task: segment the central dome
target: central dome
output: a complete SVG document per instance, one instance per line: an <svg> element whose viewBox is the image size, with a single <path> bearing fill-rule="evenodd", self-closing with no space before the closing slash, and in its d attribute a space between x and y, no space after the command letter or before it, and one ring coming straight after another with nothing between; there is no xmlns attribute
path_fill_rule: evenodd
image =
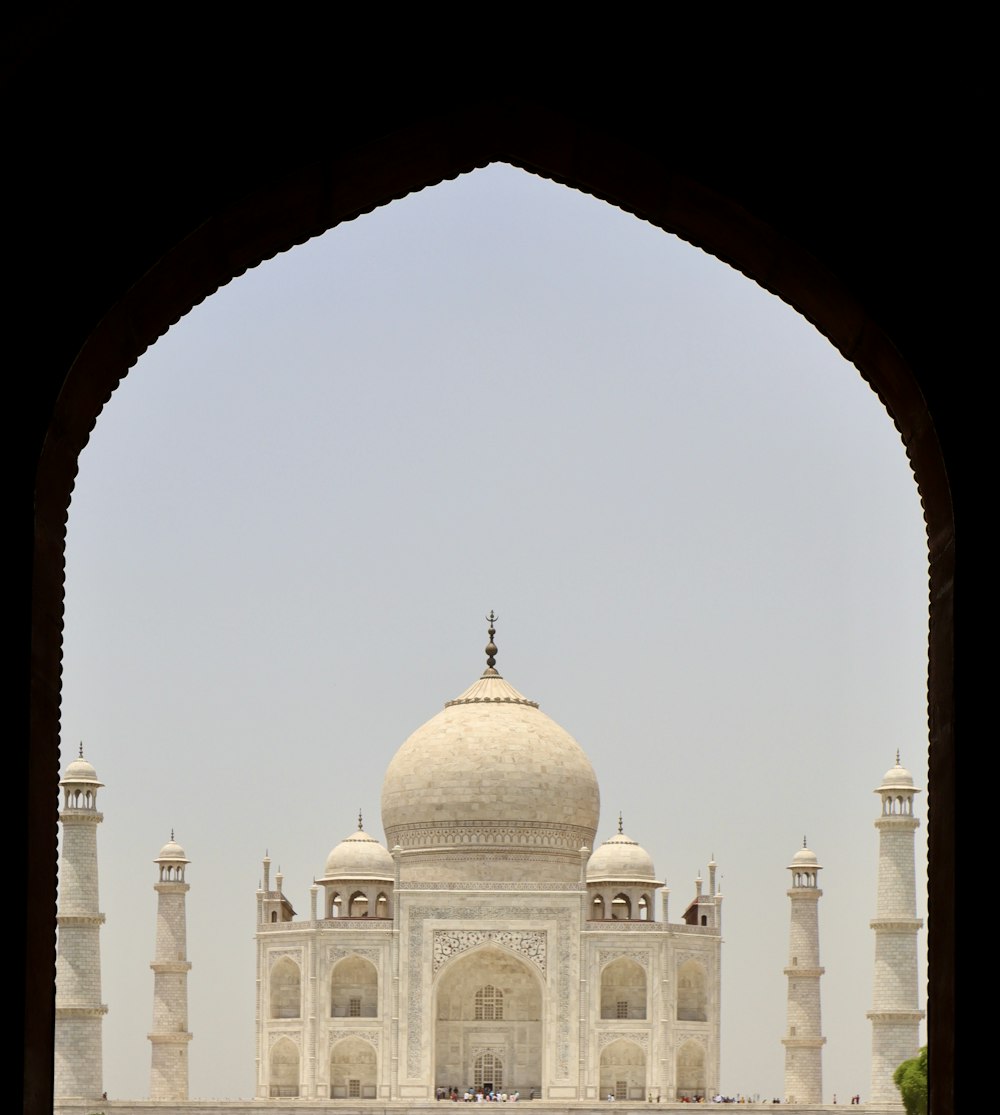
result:
<svg viewBox="0 0 1000 1115"><path fill-rule="evenodd" d="M503 679L493 667L492 627L487 670L474 684L408 738L389 765L382 787L382 819L389 847L402 847L401 873L411 881L580 881L582 844L591 849L599 820L599 791L596 776L588 758L573 737Z"/></svg>

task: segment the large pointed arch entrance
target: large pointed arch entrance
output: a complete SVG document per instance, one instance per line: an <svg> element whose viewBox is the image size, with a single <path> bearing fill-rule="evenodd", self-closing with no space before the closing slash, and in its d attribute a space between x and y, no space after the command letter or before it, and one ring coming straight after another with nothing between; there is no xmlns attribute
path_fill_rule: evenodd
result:
<svg viewBox="0 0 1000 1115"><path fill-rule="evenodd" d="M540 1096L544 1070L544 1001L541 977L528 963L502 948L487 946L462 955L442 969L434 989L433 1039L435 1088L518 1091L526 1098L534 1093Z"/></svg>
<svg viewBox="0 0 1000 1115"><path fill-rule="evenodd" d="M783 170L763 156L741 180L740 158L728 158L728 170L687 150L670 160L641 122L642 109L605 105L597 118L568 93L560 112L526 101L468 102L456 92L455 118L445 118L439 105L420 107L417 84L407 89L405 120L351 121L349 153L335 148L334 128L317 132L316 151L291 153L292 144L272 150L254 119L251 161L234 170L221 146L216 160L195 156L198 145L175 149L164 134L150 149L172 175L157 176L130 165L143 145L115 154L100 147L101 127L85 129L100 176L80 176L62 208L60 228L92 225L104 245L99 268L65 269L63 282L38 302L51 329L34 329L30 372L32 445L19 494L33 510L32 537L17 536L27 552L22 578L32 628L20 662L26 724L17 783L24 786L29 819L23 874L26 1020L24 1075L28 1111L51 1111L52 1019L56 809L63 531L76 460L110 391L141 351L180 316L232 276L294 243L398 195L495 158L507 158L603 196L725 258L804 313L863 371L893 414L910 454L927 511L931 554L931 774L935 787L931 843L933 946L930 1019L937 1069L933 1086L943 1102L951 1076L954 1025L955 841L954 685L954 475L948 478L936 427L955 433L958 385L949 390L934 374L935 356L915 321L920 309L907 309L906 269L917 255L904 256L893 274L865 268L863 208L860 202L812 192L797 211L789 193L773 192ZM48 190L29 202L35 182L63 177L29 156L38 174L24 177L20 224L32 255L44 254L53 275L81 248L73 237L43 253L36 234L55 220ZM138 223L124 219L127 235L107 225L108 181L149 182L154 193ZM838 230L856 215L862 230L834 248ZM177 135L214 122L208 104ZM45 69L30 49L18 71L34 76ZM863 250L840 281L830 271L860 246ZM894 337L879 324L894 319L885 304L889 288L896 290ZM843 214L823 235L820 225L827 202ZM63 144L49 131L46 145L64 161ZM77 111L84 114L87 82L78 83ZM787 142L786 171L803 156ZM23 266L20 243L10 257L13 271ZM871 161L873 174L891 177L879 160ZM93 64L89 49L66 53ZM149 74L157 72L156 56L144 59ZM882 292L882 315L870 311Z"/></svg>

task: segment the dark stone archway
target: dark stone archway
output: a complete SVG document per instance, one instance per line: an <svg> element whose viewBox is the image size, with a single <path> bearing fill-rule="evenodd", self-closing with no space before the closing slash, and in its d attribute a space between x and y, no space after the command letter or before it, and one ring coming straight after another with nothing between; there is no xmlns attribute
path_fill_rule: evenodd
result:
<svg viewBox="0 0 1000 1115"><path fill-rule="evenodd" d="M887 122L857 88L857 103L814 96L805 123L787 121L760 92L741 88L722 114L670 95L657 71L612 90L590 73L568 75L544 67L531 79L489 66L489 57L462 58L379 45L367 84L331 63L331 43L345 42L344 28L329 26L304 37L296 28L293 50L279 27L234 35L232 28L154 27L152 17L129 15L129 33L142 37L142 50L121 51L113 12L96 16L69 5L20 30L2 78L7 110L7 184L8 344L25 352L7 387L24 449L14 461L15 645L11 666L18 710L12 777L26 801L25 841L10 884L24 897L25 1111L51 1112L56 800L64 533L77 459L112 389L146 347L193 306L243 271L297 243L404 194L496 160L507 161L608 200L728 261L810 319L875 388L898 427L921 491L928 527L931 593L929 708L931 729L929 1034L933 1050L933 1109L949 1111L954 1068L955 884L955 506L971 482L963 461L964 409L951 326L944 317L952 275L946 245L914 238L919 217L947 203L950 182L915 101ZM57 114L41 112L54 88L62 93Z"/></svg>

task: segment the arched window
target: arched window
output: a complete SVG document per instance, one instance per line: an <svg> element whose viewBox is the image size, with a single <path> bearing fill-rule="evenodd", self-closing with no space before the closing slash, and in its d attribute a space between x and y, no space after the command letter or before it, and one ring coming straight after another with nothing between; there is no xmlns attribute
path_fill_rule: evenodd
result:
<svg viewBox="0 0 1000 1115"><path fill-rule="evenodd" d="M503 1087L503 1064L501 1058L492 1052L484 1052L476 1056L474 1063L474 1087L479 1088L488 1088L499 1089Z"/></svg>
<svg viewBox="0 0 1000 1115"><path fill-rule="evenodd" d="M631 911L632 907L630 898L624 893L620 893L612 899L611 908L611 916L612 920L631 920Z"/></svg>
<svg viewBox="0 0 1000 1115"><path fill-rule="evenodd" d="M358 891L351 895L348 906L348 917L353 918L362 918L368 916L368 897L364 892Z"/></svg>
<svg viewBox="0 0 1000 1115"><path fill-rule="evenodd" d="M646 1094L646 1058L643 1049L635 1043L625 1039L619 1039L607 1045L601 1054L600 1065L600 1091L602 1096L613 1095L620 1100L642 1100Z"/></svg>
<svg viewBox="0 0 1000 1115"><path fill-rule="evenodd" d="M341 896L337 891L330 895L329 899L328 918L339 918L342 913L342 900Z"/></svg>
<svg viewBox="0 0 1000 1115"><path fill-rule="evenodd" d="M377 896L376 901L376 911L375 916L379 918L389 918L389 905L387 896L384 892L380 892Z"/></svg>
<svg viewBox="0 0 1000 1115"><path fill-rule="evenodd" d="M689 960L678 969L677 988L677 1020L682 1021L707 1021L707 975L705 967L697 960Z"/></svg>
<svg viewBox="0 0 1000 1115"><path fill-rule="evenodd" d="M503 993L493 985L485 985L476 992L474 1014L475 1020L503 1020Z"/></svg>
<svg viewBox="0 0 1000 1115"><path fill-rule="evenodd" d="M605 906L603 896L597 895L593 899L591 916L592 920L605 920Z"/></svg>
<svg viewBox="0 0 1000 1115"><path fill-rule="evenodd" d="M378 1016L378 972L374 964L361 956L353 955L340 960L334 967L331 974L331 1017L354 1017L373 1018Z"/></svg>
<svg viewBox="0 0 1000 1115"><path fill-rule="evenodd" d="M293 1098L299 1096L299 1054L295 1045L286 1038L282 1038L273 1047L270 1057L270 1086L269 1090L271 1098Z"/></svg>
<svg viewBox="0 0 1000 1115"><path fill-rule="evenodd" d="M270 1017L275 1018L300 1018L301 984L300 966L288 957L283 957L273 965L270 975Z"/></svg>
<svg viewBox="0 0 1000 1115"><path fill-rule="evenodd" d="M377 1053L372 1045L360 1038L348 1038L338 1042L331 1051L330 1066L330 1098L335 1099L353 1098L372 1099L376 1098L377 1080Z"/></svg>
<svg viewBox="0 0 1000 1115"><path fill-rule="evenodd" d="M647 984L646 973L642 966L631 958L622 956L607 964L601 972L601 1019L645 1019L647 1015Z"/></svg>
<svg viewBox="0 0 1000 1115"><path fill-rule="evenodd" d="M677 1054L676 1072L677 1088L677 1098L683 1100L704 1099L707 1085L705 1062L705 1052L702 1046L694 1041L689 1041L682 1046Z"/></svg>

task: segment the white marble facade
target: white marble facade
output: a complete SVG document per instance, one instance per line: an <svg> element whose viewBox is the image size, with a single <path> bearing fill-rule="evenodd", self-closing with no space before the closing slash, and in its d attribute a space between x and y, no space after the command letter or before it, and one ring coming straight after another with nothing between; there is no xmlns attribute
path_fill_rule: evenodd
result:
<svg viewBox="0 0 1000 1115"><path fill-rule="evenodd" d="M712 863L706 894L699 883L680 923L668 924L665 899L657 921L656 894L662 887L647 853L620 830L591 853L598 830L599 790L591 763L574 739L498 675L491 627L486 671L474 684L409 737L389 764L381 792L387 847L359 828L330 852L323 877L312 886L308 916L297 917L267 859L257 901L257 1098L432 1100L439 1089L487 1087L553 1100L710 1098L719 1088L721 904Z"/></svg>

